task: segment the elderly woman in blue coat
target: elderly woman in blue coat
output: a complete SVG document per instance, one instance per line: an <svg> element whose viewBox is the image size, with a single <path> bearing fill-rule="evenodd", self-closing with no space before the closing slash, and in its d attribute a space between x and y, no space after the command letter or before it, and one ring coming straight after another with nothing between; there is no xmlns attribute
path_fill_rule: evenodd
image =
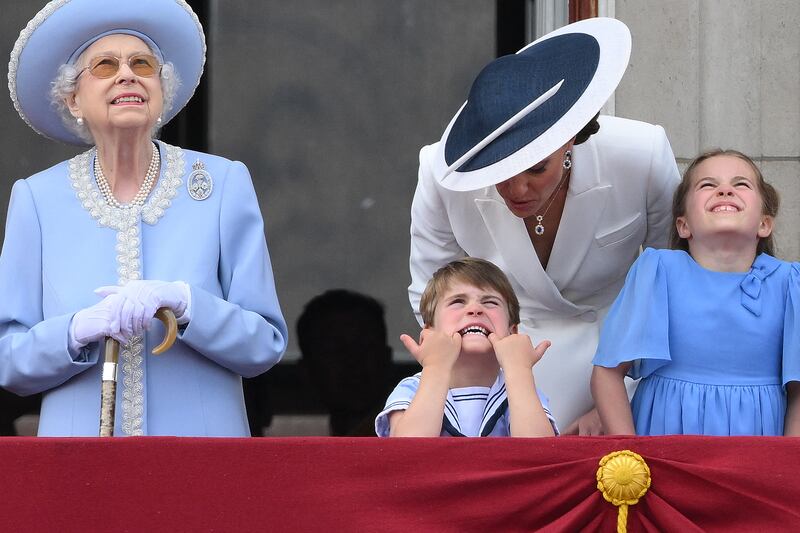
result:
<svg viewBox="0 0 800 533"><path fill-rule="evenodd" d="M199 82L205 59L205 38L197 17L184 0L140 0L132 10L130 2L115 0L54 0L47 4L22 31L10 57L9 82L12 100L21 117L38 133L55 140L92 146L89 150L13 185L0 266L0 385L22 395L44 392L38 435L61 436L98 435L102 340L110 336L121 342L115 435L249 436L240 377L261 374L277 362L286 348L287 329L277 300L259 206L247 168L240 163L154 141L156 131L186 104ZM150 350L163 336L162 326L152 318L159 307L171 308L179 320L178 342L164 355L152 356Z"/></svg>

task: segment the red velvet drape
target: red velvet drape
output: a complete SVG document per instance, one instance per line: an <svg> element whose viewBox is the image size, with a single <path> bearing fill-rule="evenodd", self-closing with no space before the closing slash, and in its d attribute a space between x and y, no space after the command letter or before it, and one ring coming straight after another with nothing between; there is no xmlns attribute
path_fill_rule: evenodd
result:
<svg viewBox="0 0 800 533"><path fill-rule="evenodd" d="M651 469L652 487L639 504L629 508L629 531L794 531L800 529L800 438L709 438L705 437L494 439L423 439L331 438L225 439L151 437L106 439L0 438L0 476L2 480L1 531L392 531L415 532L615 531L617 510L597 492L595 476L599 460L610 451L629 449L643 456Z"/></svg>

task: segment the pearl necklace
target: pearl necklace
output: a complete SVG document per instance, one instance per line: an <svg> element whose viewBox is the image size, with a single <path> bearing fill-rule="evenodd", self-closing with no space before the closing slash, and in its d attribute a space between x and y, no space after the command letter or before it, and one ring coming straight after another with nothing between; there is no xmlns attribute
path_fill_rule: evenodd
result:
<svg viewBox="0 0 800 533"><path fill-rule="evenodd" d="M95 180L100 191L109 205L113 207L125 209L138 206L143 206L157 178L160 168L160 155L157 146L153 143L152 157L144 180L138 191L129 204L121 204L114 196L110 186L101 166L97 151L95 151L94 166Z"/></svg>

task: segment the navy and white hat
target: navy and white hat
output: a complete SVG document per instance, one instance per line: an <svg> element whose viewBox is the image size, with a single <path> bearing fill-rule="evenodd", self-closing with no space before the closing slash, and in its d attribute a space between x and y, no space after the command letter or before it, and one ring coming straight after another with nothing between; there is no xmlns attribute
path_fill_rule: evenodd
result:
<svg viewBox="0 0 800 533"><path fill-rule="evenodd" d="M562 27L533 42L515 54L500 57L487 65L472 84L468 98L447 126L432 165L434 176L442 186L455 191L466 191L494 185L526 170L546 158L570 140L597 114L616 88L627 68L631 47L630 32L623 22L609 18L591 18Z"/></svg>
<svg viewBox="0 0 800 533"><path fill-rule="evenodd" d="M85 49L101 37L112 34L129 34L140 38L149 45L162 62L172 62L182 82L175 95L172 108L161 117L164 124L176 115L190 99L199 83L205 62L206 46L204 33L197 16L184 0L52 0L42 8L21 32L10 56L8 78L10 95L16 109L23 120L38 133L46 137L72 144L85 145L86 141L67 128L51 103L50 89L61 65L74 62Z"/></svg>

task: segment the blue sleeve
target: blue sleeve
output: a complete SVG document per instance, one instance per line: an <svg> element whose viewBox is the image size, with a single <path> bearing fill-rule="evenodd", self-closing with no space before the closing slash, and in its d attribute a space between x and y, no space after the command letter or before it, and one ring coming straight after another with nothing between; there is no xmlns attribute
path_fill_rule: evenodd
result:
<svg viewBox="0 0 800 533"><path fill-rule="evenodd" d="M800 277L800 263L792 263L789 277L784 324L782 381L784 386L791 381L800 381L800 322Z"/></svg>
<svg viewBox="0 0 800 533"><path fill-rule="evenodd" d="M94 343L83 350L73 359L68 350L68 330L72 315L70 314L43 319L42 296L43 290L42 267L42 235L34 200L29 185L21 179L13 186L9 207L2 253L0 257L0 338L0 386L20 395L29 395L56 387L77 374L96 364L99 354L98 345Z"/></svg>
<svg viewBox="0 0 800 533"><path fill-rule="evenodd" d="M235 162L230 165L223 187L220 214L220 255L218 273L223 294L220 298L198 287L191 286L192 318L180 337L183 342L215 362L244 377L250 377L263 373L279 361L287 346L288 330L281 312L275 288L273 274L263 228L263 222L255 191L248 170L242 163Z"/></svg>
<svg viewBox="0 0 800 533"><path fill-rule="evenodd" d="M597 350L593 360L593 365L612 368L624 362L634 362L629 374L634 379L645 377L671 360L669 348L668 290L665 270L658 251L647 248L631 267L622 290L614 302L603 325Z"/></svg>
<svg viewBox="0 0 800 533"><path fill-rule="evenodd" d="M394 411L407 410L418 389L420 381L420 373L415 375L401 380L392 392L387 399L384 409L377 415L375 422L375 428L377 436L382 437L388 437L390 433L390 427L388 418L390 413Z"/></svg>
<svg viewBox="0 0 800 533"><path fill-rule="evenodd" d="M557 423L550 409L549 402L549 398L544 394L537 389L537 394L544 411L549 421L554 432L555 437L560 435L560 431L557 425ZM510 427L508 433L510 436Z"/></svg>

